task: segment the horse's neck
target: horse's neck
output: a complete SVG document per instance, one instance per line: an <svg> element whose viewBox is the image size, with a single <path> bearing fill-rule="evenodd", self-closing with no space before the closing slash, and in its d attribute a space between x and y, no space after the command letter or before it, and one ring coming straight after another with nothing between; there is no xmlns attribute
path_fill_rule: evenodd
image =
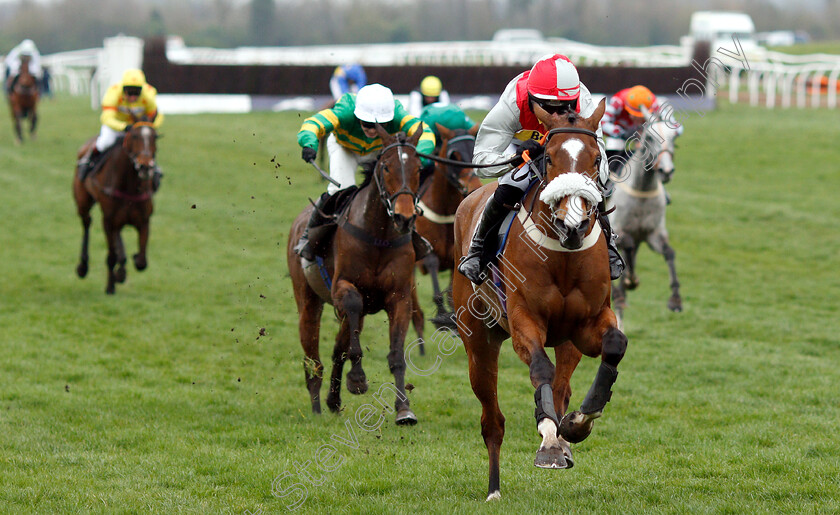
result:
<svg viewBox="0 0 840 515"><path fill-rule="evenodd" d="M652 154L642 146L637 149L624 166L621 176L626 177L626 184L636 190L641 191L650 191L658 189L659 181L657 176L652 170Z"/></svg>
<svg viewBox="0 0 840 515"><path fill-rule="evenodd" d="M374 179L368 185L360 190L351 204L348 215L349 221L355 225L364 229L369 235L383 239L390 239L399 235L396 230L386 211Z"/></svg>
<svg viewBox="0 0 840 515"><path fill-rule="evenodd" d="M428 180L431 181L429 188L422 198L423 203L437 214L446 215L454 214L463 197L458 190L450 182L445 176L445 171L442 172L437 169Z"/></svg>
<svg viewBox="0 0 840 515"><path fill-rule="evenodd" d="M130 192L141 189L142 183L127 152L121 146L113 151L110 161L111 166L109 168L108 163L103 164L105 174L104 181L105 185L121 191Z"/></svg>

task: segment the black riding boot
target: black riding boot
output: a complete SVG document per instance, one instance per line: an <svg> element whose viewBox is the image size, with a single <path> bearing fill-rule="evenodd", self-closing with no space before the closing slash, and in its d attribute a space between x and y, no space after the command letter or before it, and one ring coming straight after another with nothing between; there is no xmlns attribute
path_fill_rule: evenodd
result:
<svg viewBox="0 0 840 515"><path fill-rule="evenodd" d="M483 250L485 238L493 227L500 223L503 218L509 213L510 209L503 203L497 200L495 195L489 199L486 205L481 218L478 224L469 249L467 255L463 258L458 266L458 270L475 284L481 284L484 278L484 272L481 266L480 260Z"/></svg>
<svg viewBox="0 0 840 515"><path fill-rule="evenodd" d="M309 229L315 227L322 225L328 221L321 213L322 208L331 195L325 192L319 198L315 203L313 211L307 225L294 250L299 256L310 261L315 261L315 255L309 241Z"/></svg>
<svg viewBox="0 0 840 515"><path fill-rule="evenodd" d="M95 145L92 145L87 151L79 160L77 164L77 171L79 180L83 182L93 168L96 162L95 158L100 154L97 150Z"/></svg>
<svg viewBox="0 0 840 515"><path fill-rule="evenodd" d="M159 167L156 166L153 171L152 180L152 188L153 192L157 192L161 184L161 180L163 176L163 174Z"/></svg>
<svg viewBox="0 0 840 515"><path fill-rule="evenodd" d="M610 268L610 276L612 280L619 279L621 276L625 267L625 263L617 248L615 241L617 236L612 232L608 216L604 213L606 208L603 201L599 206L599 222L601 226L607 242Z"/></svg>

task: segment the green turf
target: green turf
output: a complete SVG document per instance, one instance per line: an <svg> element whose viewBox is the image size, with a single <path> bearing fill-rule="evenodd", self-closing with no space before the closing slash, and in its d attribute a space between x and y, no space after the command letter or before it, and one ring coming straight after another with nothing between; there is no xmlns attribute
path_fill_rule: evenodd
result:
<svg viewBox="0 0 840 515"><path fill-rule="evenodd" d="M837 336L840 242L836 221L840 215L836 111L764 110L723 104L715 113L685 115L686 132L679 141L668 217L682 285L685 313L667 312L667 271L661 258L644 249L640 254L640 289L630 293L625 323L630 343L612 399L589 440L575 446L576 467L566 471L542 471L531 464L538 444L528 372L507 343L500 359L500 402L508 423L501 464L502 501L486 504L487 458L479 430L480 406L469 388L464 350L414 359L418 367L430 367L440 356L440 369L429 377L410 373L412 407L421 421L413 428L396 427L390 414L378 431L366 432L353 425L354 414L374 397L345 395L343 415L310 415L284 248L291 219L324 185L300 159L294 135L302 119L297 113L168 116L158 154L166 174L152 220L148 270L140 274L132 268L115 296L105 296L104 242L97 210L92 231L90 274L84 281L74 276L81 233L70 192L75 150L98 130L98 116L83 99L61 98L42 103L40 139L13 148L10 125L0 129L0 216L0 512L100 512L283 513L294 498L272 496L272 481L286 472L303 482L295 464L309 463L315 479L298 513L538 513L564 511L580 513L771 513L840 511L840 375ZM381 314L369 317L362 334L366 369L374 390L391 379L387 366L387 319ZM357 450L337 443L330 472L316 472L312 460L333 435L347 435L346 421L356 428ZM598 363L586 358L573 379L573 406L578 406ZM322 355L329 355L337 326L328 308L322 333ZM423 277L420 296L430 313L430 285ZM129 255L137 249L133 228L124 232Z"/></svg>

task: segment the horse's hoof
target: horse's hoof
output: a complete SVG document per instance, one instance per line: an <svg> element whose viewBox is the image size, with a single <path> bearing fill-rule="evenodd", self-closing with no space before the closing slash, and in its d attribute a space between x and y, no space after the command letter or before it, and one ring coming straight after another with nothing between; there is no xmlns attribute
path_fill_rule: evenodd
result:
<svg viewBox="0 0 840 515"><path fill-rule="evenodd" d="M436 329L444 329L457 330L457 326L454 320L453 313L449 312L440 312L434 317L430 319L430 320Z"/></svg>
<svg viewBox="0 0 840 515"><path fill-rule="evenodd" d="M578 443L586 439L591 432L596 417L592 416L587 416L578 411L574 411L564 416L560 423L559 432L563 439L571 443Z"/></svg>
<svg viewBox="0 0 840 515"><path fill-rule="evenodd" d="M418 421L416 416L410 409L406 408L398 411L395 421L397 425L415 425Z"/></svg>
<svg viewBox="0 0 840 515"><path fill-rule="evenodd" d="M138 254L133 255L133 259L136 270L141 271L145 270L147 267L147 262L145 258L146 257L142 257Z"/></svg>
<svg viewBox="0 0 840 515"><path fill-rule="evenodd" d="M682 312L682 305L680 297L670 297L667 305L669 310L673 312Z"/></svg>
<svg viewBox="0 0 840 515"><path fill-rule="evenodd" d="M106 287L106 294L111 295L115 294L115 287L113 286L108 286L110 287Z"/></svg>
<svg viewBox="0 0 840 515"><path fill-rule="evenodd" d="M499 491L497 490L488 495L485 502L495 501L501 499L501 495Z"/></svg>
<svg viewBox="0 0 840 515"><path fill-rule="evenodd" d="M628 290L635 290L638 286L640 282L637 276L633 276L631 277L626 277L622 280L624 287Z"/></svg>
<svg viewBox="0 0 840 515"><path fill-rule="evenodd" d="M333 396L332 394L328 396L326 402L329 410L333 413L339 413L341 410L341 401L338 395Z"/></svg>
<svg viewBox="0 0 840 515"><path fill-rule="evenodd" d="M366 393L368 389L368 384L366 378L364 374L356 375L352 371L348 373L346 382L348 391L352 394L360 395Z"/></svg>
<svg viewBox="0 0 840 515"><path fill-rule="evenodd" d="M88 264L86 263L79 263L76 268L76 272L79 278L85 278L88 272Z"/></svg>
<svg viewBox="0 0 840 515"><path fill-rule="evenodd" d="M121 284L125 282L127 275L125 268L121 266L115 271L114 276L116 282Z"/></svg>
<svg viewBox="0 0 840 515"><path fill-rule="evenodd" d="M554 469L563 469L568 468L566 456L561 448L557 447L558 448L541 448L537 451L534 463L535 466L539 468Z"/></svg>

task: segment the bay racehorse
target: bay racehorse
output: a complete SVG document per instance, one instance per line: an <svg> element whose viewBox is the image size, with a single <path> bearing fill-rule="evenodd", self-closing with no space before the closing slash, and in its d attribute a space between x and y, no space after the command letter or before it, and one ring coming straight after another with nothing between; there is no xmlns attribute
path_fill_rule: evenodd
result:
<svg viewBox="0 0 840 515"><path fill-rule="evenodd" d="M422 273L428 273L432 281L434 300L437 312L432 321L436 327L446 327L455 328L451 311L445 304L445 296L440 287L438 273L447 270L454 270L454 229L455 213L458 206L468 194L483 185L472 168L436 161L433 174L424 183L418 206L422 209L416 223L417 232L428 240L432 246L432 252L417 264ZM436 124L437 133L440 137L438 157L452 161L471 163L478 123L469 132L462 129L450 130L440 124ZM446 289L448 300L451 307L451 279L450 284Z"/></svg>
<svg viewBox="0 0 840 515"><path fill-rule="evenodd" d="M332 355L332 370L326 403L331 412L339 412L341 405L340 394L344 363L349 359L352 367L347 376L347 389L354 394L366 393L368 385L362 365L360 337L365 315L385 310L388 316L390 347L387 361L395 383L382 385L395 391L396 424L413 424L417 422L405 392L405 374L404 341L413 309L415 252L412 243L412 231L416 217L420 162L415 148L421 134L420 129L410 138L401 132L391 136L377 123L377 132L382 140L383 150L371 174L336 220L335 235L315 262L303 261L293 250L309 219L313 205L305 209L295 220L290 231L287 255L299 316L299 334L304 353L304 371L313 413L321 413L320 398L323 370L319 349L320 319L325 301L333 306L341 325ZM316 232L314 227L309 234L314 246ZM391 408L377 399L389 413Z"/></svg>
<svg viewBox="0 0 840 515"><path fill-rule="evenodd" d="M21 57L20 71L8 98L15 129L15 144L22 144L22 119L28 119L30 124L29 132L31 139L35 139L37 124L37 106L39 98L39 88L37 79L30 73L29 68L30 56L25 55Z"/></svg>
<svg viewBox="0 0 840 515"><path fill-rule="evenodd" d="M617 366L627 348L627 339L619 329L610 306L610 275L606 243L597 220L597 206L602 196L596 184L601 156L595 131L606 107L603 100L591 117L585 119L575 114L550 114L538 108L536 114L548 130L544 139L545 159L541 166L541 181L530 189L513 219L504 248L490 274L492 278L476 288L463 274L455 274L453 288L458 328L467 353L471 386L482 406L481 432L489 454L489 477L488 500L500 498L499 460L505 421L499 407L497 392L498 359L502 341L511 336L516 354L529 366L531 383L535 389L535 417L542 442L536 454L535 465L542 468L568 468L574 465L570 444L584 440L591 431L594 420L601 416L617 374ZM487 184L467 198L458 209L455 226L455 258L465 255L484 206L498 184ZM570 378L582 356L601 357L600 367L590 389L577 411L566 414L571 395ZM548 357L546 347L554 347L555 366Z"/></svg>
<svg viewBox="0 0 840 515"><path fill-rule="evenodd" d="M611 198L615 209L609 216L613 230L617 235L617 246L622 253L627 266L621 278L616 283L613 292L613 304L621 328L623 324L623 313L626 306L626 291L634 289L640 284L636 271L636 256L642 243L646 243L653 250L663 256L669 269L671 294L667 303L668 310L678 312L683 310L675 264L675 253L670 244L666 223L666 195L663 184L670 180L675 170L674 161L675 140L679 133L678 126L670 121L663 121L654 115L646 114L646 121L641 132L640 142L637 149L616 172L612 178L616 188Z"/></svg>
<svg viewBox="0 0 840 515"><path fill-rule="evenodd" d="M82 182L74 170L73 191L78 213L82 220L83 232L80 260L76 270L79 277L84 278L88 271L88 243L91 218L90 212L94 204L99 203L103 218L103 226L108 247L107 262L107 280L106 293L115 294L115 284L124 282L126 278L126 255L121 235L122 228L129 224L138 230L138 252L132 256L136 269L142 272L147 266L146 250L149 234L149 223L153 208L152 174L155 168L156 143L158 135L150 122L138 122L131 126L123 138L101 157L100 163ZM96 143L93 137L79 151L77 158L85 154L90 146Z"/></svg>

